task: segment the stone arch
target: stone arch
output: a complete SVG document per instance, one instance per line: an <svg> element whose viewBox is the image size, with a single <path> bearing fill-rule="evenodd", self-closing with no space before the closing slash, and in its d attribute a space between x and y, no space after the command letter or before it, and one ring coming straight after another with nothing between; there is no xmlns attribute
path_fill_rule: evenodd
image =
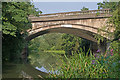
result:
<svg viewBox="0 0 120 80"><path fill-rule="evenodd" d="M27 32L29 32L29 36L27 37L26 38L27 42L28 41L36 37L47 33L56 32L63 33L72 34L78 36L82 38L84 38L91 41L96 42L97 42L93 36L95 35L93 34L98 34L98 28L95 28L91 26L88 26L80 24L59 24L55 25L50 25L37 28L32 30L32 29ZM107 33L107 31L103 31L101 32ZM104 35L103 37L105 37Z"/></svg>
<svg viewBox="0 0 120 80"><path fill-rule="evenodd" d="M98 30L100 29L96 28L95 28L91 26L81 25L83 24L58 24L56 25L52 25L44 26L34 29L32 29L28 31L29 35L29 36L25 38L27 42L28 41L29 41L41 35L48 33L63 33L72 34L85 39L92 41L94 44L91 45L98 46L97 41L94 37L94 34L98 34ZM103 31L103 30L101 31L107 33L107 31ZM105 36L102 37L107 38ZM98 50L98 47L94 47L97 48ZM105 46L103 47L102 45L103 49ZM91 48L92 50L92 47ZM27 52L27 49L26 50ZM26 55L26 52L25 53Z"/></svg>
<svg viewBox="0 0 120 80"><path fill-rule="evenodd" d="M25 38L28 42L29 41L34 38L41 35L52 32L57 32L73 34L89 40L94 42L98 42L93 38L94 34L100 34L98 33L98 29L99 30L104 26L105 26L108 19L108 18L112 16L109 9L104 9L106 10L98 10L84 11L70 12L62 13L46 14L42 14L38 16L40 17L34 16L29 16L29 18L32 24L32 29L28 30L29 36ZM109 32L102 30L101 34L100 35L104 37L105 38L110 39L103 34L105 34ZM101 13L98 15L95 14L99 11ZM70 25L68 26L63 26L65 25Z"/></svg>

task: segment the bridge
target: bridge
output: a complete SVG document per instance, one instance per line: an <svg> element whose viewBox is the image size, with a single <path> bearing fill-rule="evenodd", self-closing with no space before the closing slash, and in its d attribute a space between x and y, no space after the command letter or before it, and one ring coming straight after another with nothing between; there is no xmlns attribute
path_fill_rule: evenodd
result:
<svg viewBox="0 0 120 80"><path fill-rule="evenodd" d="M98 45L97 44L96 45L97 41L94 37L95 34L98 34L102 36L107 39L111 39L111 37L105 35L108 34L110 33L108 32L112 32L115 30L111 27L113 26L109 24L109 26L107 24L107 23L109 19L112 15L110 13L110 9L102 9L100 10L93 10L83 11L67 12L60 13L46 14L40 14L39 16L35 16L31 15L29 17L30 22L31 20L32 25L32 29L27 30L28 34L29 33L28 37L26 37L26 41L29 41L39 36L47 33L51 33L55 32L64 33L73 34L80 37L91 41L95 43L93 44L94 43L91 44L92 48L91 46L92 51L96 50L96 49ZM105 43L101 43L99 48L100 48L103 53L106 49L106 45ZM22 54L23 58L26 59L25 57L27 56L27 46L26 46L23 51ZM104 26L107 26L109 27L106 29L103 29ZM110 31L107 30L109 29Z"/></svg>
<svg viewBox="0 0 120 80"><path fill-rule="evenodd" d="M67 12L60 13L46 14L41 14L37 17L38 16L34 16L30 15L29 18L32 24L32 29L30 29L28 30L29 36L25 38L27 39L25 40L29 40L28 41L40 35L47 34L45 33L55 32L64 33L73 34L86 39L94 42L97 42L95 38L94 39L94 34L99 34L104 37L108 39L110 39L110 37L104 35L109 33L108 30L101 29L103 28L103 27L107 25L108 18L112 16L110 13L110 9L102 9L100 10L93 10L83 11ZM110 25L111 29L111 33L113 31L112 27ZM101 33L98 33L99 30L101 30Z"/></svg>

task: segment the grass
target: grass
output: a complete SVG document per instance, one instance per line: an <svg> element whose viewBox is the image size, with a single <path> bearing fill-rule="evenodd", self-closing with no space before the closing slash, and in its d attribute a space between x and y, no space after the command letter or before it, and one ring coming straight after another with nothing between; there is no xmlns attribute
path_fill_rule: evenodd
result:
<svg viewBox="0 0 120 80"><path fill-rule="evenodd" d="M55 53L61 54L65 54L65 51L63 50L44 50L44 52Z"/></svg>
<svg viewBox="0 0 120 80"><path fill-rule="evenodd" d="M84 52L78 53L80 54L75 54L69 58L64 55L66 58L65 62L63 59L62 64L62 65L58 67L58 72L56 73L51 74L49 77L52 78L120 78L119 74L120 75L119 71L120 73L119 63L120 65L119 56L118 52L114 53L113 53L110 51L108 51L107 57L106 54L102 55L92 55L92 54L88 56L84 55Z"/></svg>

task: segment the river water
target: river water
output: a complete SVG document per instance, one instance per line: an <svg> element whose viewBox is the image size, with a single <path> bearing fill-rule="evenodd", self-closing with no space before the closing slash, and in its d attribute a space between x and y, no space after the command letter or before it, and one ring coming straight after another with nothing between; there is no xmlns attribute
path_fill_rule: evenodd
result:
<svg viewBox="0 0 120 80"><path fill-rule="evenodd" d="M47 52L49 53L45 52L39 52L41 53L31 54L30 53L29 57L31 64L32 65L37 69L44 72L48 73L52 71L51 70L52 68L56 69L57 71L56 67L57 69L57 66L61 65L63 57L61 56L59 55L61 54L53 53Z"/></svg>
<svg viewBox="0 0 120 80"><path fill-rule="evenodd" d="M39 78L48 76L49 73L57 73L57 69L59 65L60 66L62 63L63 57L59 55L61 55L62 54L53 53L41 52L39 53L29 54L28 58L29 58L30 63L28 64L19 64L7 63L3 65L3 78ZM54 71L51 70L54 69Z"/></svg>

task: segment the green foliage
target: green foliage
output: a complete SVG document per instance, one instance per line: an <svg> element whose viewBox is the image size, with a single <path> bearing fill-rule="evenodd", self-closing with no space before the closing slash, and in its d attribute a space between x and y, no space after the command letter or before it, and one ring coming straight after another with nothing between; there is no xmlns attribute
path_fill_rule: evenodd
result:
<svg viewBox="0 0 120 80"><path fill-rule="evenodd" d="M60 50L61 49L61 45L63 41L62 39L62 35L64 34L58 33L49 33L51 34L46 34L42 37L45 39L45 44L46 42L49 46L51 50Z"/></svg>
<svg viewBox="0 0 120 80"><path fill-rule="evenodd" d="M65 50L66 54L69 54L67 55L71 54L71 56L73 51L78 52L79 49L78 49L80 45L81 39L82 38L78 38L72 35L66 34L65 33L62 37L63 41L62 45L62 49Z"/></svg>
<svg viewBox="0 0 120 80"><path fill-rule="evenodd" d="M101 14L98 12L97 11L96 16L99 16Z"/></svg>
<svg viewBox="0 0 120 80"><path fill-rule="evenodd" d="M114 10L116 9L116 4L117 6L118 2L111 2L103 1L103 3L99 2L101 3L97 3L98 7L98 9L109 9L107 8Z"/></svg>
<svg viewBox="0 0 120 80"><path fill-rule="evenodd" d="M110 19L110 23L112 23L115 29L114 34L115 38L113 39L118 40L120 37L120 1L118 4L117 2L116 9L115 11L114 9L113 15Z"/></svg>
<svg viewBox="0 0 120 80"><path fill-rule="evenodd" d="M114 53L120 53L120 41L114 41L110 44L110 48L114 50Z"/></svg>
<svg viewBox="0 0 120 80"><path fill-rule="evenodd" d="M62 39L63 39L63 43L62 43L62 50L64 50L66 52L67 55L71 55L75 53L78 53L80 51L80 48L84 49L85 53L89 49L89 46L90 46L90 41L84 39L81 39L80 37L74 36L75 35L65 34L62 36ZM85 49L84 48L85 48Z"/></svg>
<svg viewBox="0 0 120 80"><path fill-rule="evenodd" d="M31 25L31 24L28 19L28 17L30 14L34 15L38 15L39 13L39 11L35 11L38 9L35 9L33 5L29 2L3 2L2 5L2 34L3 32L2 39L2 46L3 44L2 50L3 56L2 56L3 58L3 62L8 61L18 62L16 61L18 60L19 62L19 60L21 56L21 54L20 54L23 48L24 46L25 48L25 42L23 36L24 38L27 32L25 31L28 29L30 29Z"/></svg>
<svg viewBox="0 0 120 80"><path fill-rule="evenodd" d="M22 35L21 37L19 33L16 34L17 37L13 37L10 35L3 34L4 38L2 40L2 59L3 63L6 62L20 62L21 58L20 60L21 55L22 54L20 54L23 49L24 45L25 47L25 42L23 38L22 39Z"/></svg>
<svg viewBox="0 0 120 80"><path fill-rule="evenodd" d="M28 19L28 16L31 14L35 14L33 15L40 13L38 12L37 12L33 5L32 6L30 2L3 2L2 5L2 28L3 34L12 35L12 36L16 36L16 32L26 32L26 30L30 28L31 25Z"/></svg>
<svg viewBox="0 0 120 80"><path fill-rule="evenodd" d="M37 67L41 68L42 66L49 71L50 69L51 71L51 66L50 65L54 66L55 69L57 65L58 67L61 63L61 58L62 60L61 56L58 55L60 54L49 52L44 52L43 51L35 53L31 54L33 53L29 54L29 57L28 57L31 65L35 66L33 67ZM59 64L59 65L58 66L58 64Z"/></svg>
<svg viewBox="0 0 120 80"><path fill-rule="evenodd" d="M46 34L39 37L38 37L30 41L29 48L30 51L32 51L32 53L36 53L36 50L37 52L40 52L40 51L46 51L46 50L61 50L61 44L62 44L62 36L63 34L60 34L60 33L50 33L50 34ZM35 52L34 52L35 51Z"/></svg>
<svg viewBox="0 0 120 80"><path fill-rule="evenodd" d="M63 40L62 39L62 35L64 34L58 33L50 33L48 34L42 35L36 38L31 40L29 44L29 55L28 57L31 64L36 67L36 66L40 68L40 67L44 66L46 70L47 68L48 72L50 69L50 65L54 65L54 69L56 65L57 66L59 66L54 63L62 64L61 63L61 56L57 56L60 55L64 54L64 52L65 51L61 50L61 45Z"/></svg>
<svg viewBox="0 0 120 80"><path fill-rule="evenodd" d="M99 35L95 34L94 37L97 41L98 44L101 44L99 43L104 41L104 39L101 35L97 34Z"/></svg>
<svg viewBox="0 0 120 80"><path fill-rule="evenodd" d="M100 35L102 31L101 30L107 30L108 33L104 34L104 36L106 36L110 38L111 38L111 42L116 41L116 40L119 41L120 37L120 2L106 2L108 1L101 3L96 4L98 5L98 9L107 9L105 8L110 9L111 9L111 13L109 13L113 16L111 18L110 16L108 23L107 21L106 26L102 26L104 27L100 30L99 29L98 32ZM103 37L99 35L95 35L95 39L98 40L98 43L103 42L104 38ZM114 30L112 33L111 30ZM116 46L118 46L117 44Z"/></svg>
<svg viewBox="0 0 120 80"><path fill-rule="evenodd" d="M101 3L98 3L98 8L100 8L104 9L108 8L112 10L112 14L111 12L112 16L109 21L108 24L112 24L113 26L111 27L114 27L115 31L113 32L114 36L114 40L118 40L120 37L120 24L119 26L120 22L120 2L105 2ZM108 26L110 25L106 26L107 28L111 28ZM110 33L109 35L111 35Z"/></svg>
<svg viewBox="0 0 120 80"><path fill-rule="evenodd" d="M65 56L66 57L66 61L65 62L64 60L62 65L58 67L58 72L56 73L51 74L49 77L52 78L120 78L119 73L119 68L120 70L119 66L118 51L117 53L113 53L112 57L110 53L109 54L108 56L101 55L93 56L95 55L85 56L83 53L85 52L82 52L78 54L73 54L75 55L70 58L68 58Z"/></svg>
<svg viewBox="0 0 120 80"><path fill-rule="evenodd" d="M89 10L89 8L84 7L80 10L83 11Z"/></svg>

